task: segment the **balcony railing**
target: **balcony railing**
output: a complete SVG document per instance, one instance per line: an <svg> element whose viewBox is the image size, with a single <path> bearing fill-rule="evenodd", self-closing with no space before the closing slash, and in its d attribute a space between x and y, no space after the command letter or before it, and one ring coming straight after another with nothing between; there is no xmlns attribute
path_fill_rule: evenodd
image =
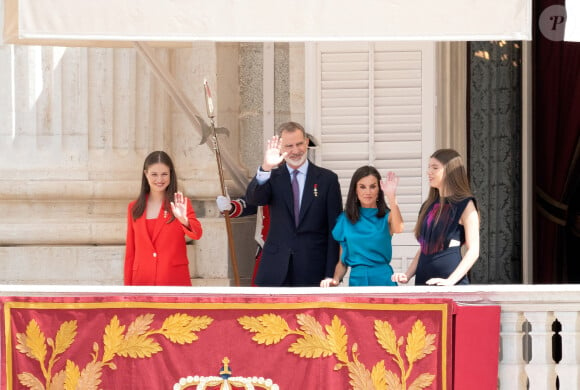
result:
<svg viewBox="0 0 580 390"><path fill-rule="evenodd" d="M45 296L66 295L70 296L97 295L101 296L147 294L164 295L187 294L206 294L269 295L273 294L300 295L314 294L381 295L387 294L395 298L448 298L463 304L495 304L501 306L501 320L498 383L498 390L550 390L554 389L571 390L580 389L580 285L478 285L450 287L421 287L409 286L370 288L341 287L325 290L318 288L283 288L187 287L72 286L0 285L0 296Z"/></svg>

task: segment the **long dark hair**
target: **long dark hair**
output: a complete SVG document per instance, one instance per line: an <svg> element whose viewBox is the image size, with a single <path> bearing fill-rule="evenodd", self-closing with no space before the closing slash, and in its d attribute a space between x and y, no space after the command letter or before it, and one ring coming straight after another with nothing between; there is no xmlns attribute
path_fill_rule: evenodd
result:
<svg viewBox="0 0 580 390"><path fill-rule="evenodd" d="M358 182L363 178L371 175L376 178L379 191L377 201L377 217L384 217L389 209L386 203L384 193L380 185L381 176L377 169L371 166L362 166L355 171L351 179L345 207L345 212L347 217L352 223L356 223L360 217L360 211L359 209L360 203L358 199L356 191Z"/></svg>
<svg viewBox="0 0 580 390"><path fill-rule="evenodd" d="M427 198L421 207L414 231L416 238L419 238L421 227L430 204L432 204L438 197L442 207L447 199L455 203L473 196L470 186L466 168L461 155L456 151L452 149L439 149L429 157L437 159L443 166L444 172L443 186L446 197L441 197L438 188L431 187ZM439 207L439 212L444 208Z"/></svg>
<svg viewBox="0 0 580 390"><path fill-rule="evenodd" d="M154 151L147 156L143 164L141 188L140 193L132 209L132 214L133 220L135 220L142 216L145 210L146 206L147 197L151 190L145 173L151 165L159 163L168 166L170 173L170 182L166 189L165 188L164 210L171 213L171 217L168 223L172 221L175 218L171 212L170 202L174 202L174 195L177 191L177 177L172 160L171 159L168 154L162 151Z"/></svg>

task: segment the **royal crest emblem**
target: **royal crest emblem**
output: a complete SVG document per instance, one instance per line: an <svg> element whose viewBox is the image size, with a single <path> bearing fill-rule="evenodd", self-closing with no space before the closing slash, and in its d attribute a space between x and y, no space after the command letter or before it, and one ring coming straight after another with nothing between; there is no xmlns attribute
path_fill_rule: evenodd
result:
<svg viewBox="0 0 580 390"><path fill-rule="evenodd" d="M220 386L220 390L226 390L243 389L252 390L256 389L273 390L279 390L279 386L270 379L266 379L262 377L233 377L229 359L226 356L222 361L222 366L218 376L189 376L185 378L181 378L178 382L173 385L173 390L181 390L191 388L197 390L203 390L217 386Z"/></svg>

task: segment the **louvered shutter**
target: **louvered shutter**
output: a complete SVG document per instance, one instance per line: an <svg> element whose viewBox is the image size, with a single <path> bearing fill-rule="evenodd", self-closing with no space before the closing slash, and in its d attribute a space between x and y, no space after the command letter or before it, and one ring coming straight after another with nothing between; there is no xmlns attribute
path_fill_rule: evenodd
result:
<svg viewBox="0 0 580 390"><path fill-rule="evenodd" d="M405 271L418 247L413 231L419 208L428 191L428 187L424 174L428 157L434 150L434 74L433 43L417 42L394 42L344 43L316 43L315 56L311 56L317 64L307 64L307 69L317 69L312 84L306 88L317 87L317 92L311 105L306 105L314 111L308 118L312 121L308 125L321 144L316 154L317 163L334 171L339 175L344 201L347 195L351 176L358 167L368 164L375 166L383 176L390 169L399 175L398 201L405 223L405 232L394 237L392 266L397 271Z"/></svg>

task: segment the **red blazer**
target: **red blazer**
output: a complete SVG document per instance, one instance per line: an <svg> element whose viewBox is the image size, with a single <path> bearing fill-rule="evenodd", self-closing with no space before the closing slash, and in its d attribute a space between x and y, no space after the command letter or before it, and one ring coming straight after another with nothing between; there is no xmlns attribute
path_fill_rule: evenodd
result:
<svg viewBox="0 0 580 390"><path fill-rule="evenodd" d="M202 236L202 228L189 199L187 197L187 215L189 222L189 228L182 225L177 218L170 223L166 222L170 220L172 214L170 210L166 213L161 209L156 221L153 236L150 237L147 230L145 213L134 222L131 213L132 208L136 201L131 202L128 207L126 246L124 273L124 285L191 285L189 269L189 262L187 257L185 235L196 240Z"/></svg>

